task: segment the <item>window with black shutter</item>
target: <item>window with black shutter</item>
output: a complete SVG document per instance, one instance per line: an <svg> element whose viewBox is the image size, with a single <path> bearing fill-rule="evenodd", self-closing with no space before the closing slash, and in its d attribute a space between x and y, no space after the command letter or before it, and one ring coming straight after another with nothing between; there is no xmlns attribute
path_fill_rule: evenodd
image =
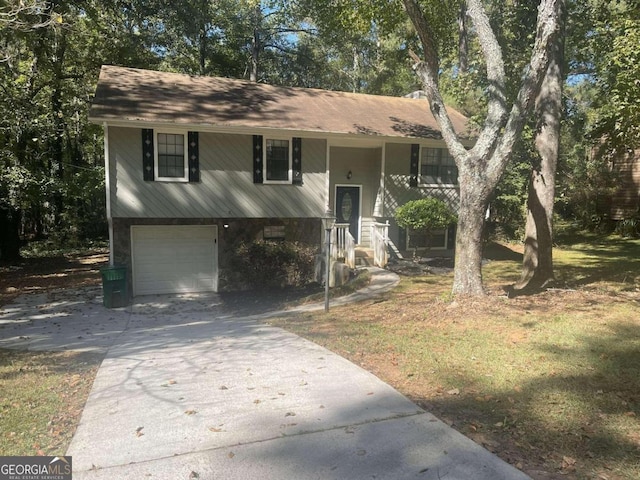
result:
<svg viewBox="0 0 640 480"><path fill-rule="evenodd" d="M191 132L164 130L142 129L143 165L143 177L145 181L186 182L199 182L200 178L199 155L199 137L198 132Z"/></svg>
<svg viewBox="0 0 640 480"><path fill-rule="evenodd" d="M275 184L287 184L302 185L302 143L301 138L290 138L264 137L256 134L253 138L253 171L254 183Z"/></svg>

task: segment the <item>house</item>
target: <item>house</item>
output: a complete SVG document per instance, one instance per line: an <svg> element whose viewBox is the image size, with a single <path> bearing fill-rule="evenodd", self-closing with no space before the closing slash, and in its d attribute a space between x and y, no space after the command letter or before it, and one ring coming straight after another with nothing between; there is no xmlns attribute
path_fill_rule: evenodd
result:
<svg viewBox="0 0 640 480"><path fill-rule="evenodd" d="M328 208L336 214L338 224L347 229L357 245L371 246L373 226L389 220L388 237L392 248L405 249L407 235L392 221L395 208L407 201L429 195L441 197L456 206L458 201L457 172L425 100L419 100L299 88L285 88L225 78L201 77L104 65L101 71L89 120L104 126L107 202L112 263L128 265L132 295L180 292L213 291L223 288L227 249L241 240L278 238L321 244L323 236L321 220ZM463 133L467 127L466 117L451 109L450 114L456 130ZM442 248L453 245L450 232L442 232Z"/></svg>
<svg viewBox="0 0 640 480"><path fill-rule="evenodd" d="M615 156L611 163L611 167L616 179L616 188L612 195L611 202L611 218L616 221L624 220L633 218L640 213L640 150L630 150L622 154Z"/></svg>

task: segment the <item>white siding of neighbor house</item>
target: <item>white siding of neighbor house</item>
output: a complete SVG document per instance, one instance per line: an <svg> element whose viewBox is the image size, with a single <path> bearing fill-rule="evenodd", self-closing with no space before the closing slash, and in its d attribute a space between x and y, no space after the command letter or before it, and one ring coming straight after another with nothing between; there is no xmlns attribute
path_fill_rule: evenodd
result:
<svg viewBox="0 0 640 480"><path fill-rule="evenodd" d="M137 128L109 127L109 150L112 185L111 192L112 217L139 218L286 218L321 217L324 211L326 160L326 141L319 139L302 139L302 152L303 186L254 184L252 171L253 157L252 135L240 135L200 132L199 145L200 183L191 183L144 181L142 177L142 149L141 130Z"/></svg>

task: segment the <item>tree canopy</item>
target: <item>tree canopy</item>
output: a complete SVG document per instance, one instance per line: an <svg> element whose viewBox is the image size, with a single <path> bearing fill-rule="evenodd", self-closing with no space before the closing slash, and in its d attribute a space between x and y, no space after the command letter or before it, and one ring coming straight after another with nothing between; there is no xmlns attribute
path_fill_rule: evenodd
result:
<svg viewBox="0 0 640 480"><path fill-rule="evenodd" d="M555 2L544 0L540 11L536 3L435 0L296 0L189 0L175 5L155 0L52 0L9 0L0 4L0 100L4 109L0 132L0 259L16 256L21 241L47 236L69 240L104 235L103 149L100 128L87 122L87 111L101 64L113 64L197 74L245 78L276 84L394 95L401 95L426 86L433 112L441 120L449 149L461 162L461 179L480 177L493 193L473 208L484 213L491 202L492 221L500 224L498 230L517 235L523 222L528 168L533 159L535 123L531 116L516 114L533 101L533 88L519 89L522 82L535 88L534 67L524 71L537 38L554 22L545 21L535 30L537 13L551 14ZM606 162L609 156L592 154L594 144L612 153L638 148L640 136L640 89L636 88L640 72L640 6L633 0L567 0L568 18L565 55L566 80L558 184L560 214L589 223L600 198L611 189ZM455 105L482 127L475 147L471 152L447 135L444 103ZM517 119L525 133L495 137ZM484 154L499 151L505 142L513 145L494 165ZM416 77L410 52L418 56ZM515 110L505 107L515 102Z"/></svg>

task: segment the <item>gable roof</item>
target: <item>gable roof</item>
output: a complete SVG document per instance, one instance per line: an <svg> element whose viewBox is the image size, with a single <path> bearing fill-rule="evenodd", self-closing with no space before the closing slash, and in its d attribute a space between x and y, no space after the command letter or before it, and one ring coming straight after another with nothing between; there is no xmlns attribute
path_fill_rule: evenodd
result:
<svg viewBox="0 0 640 480"><path fill-rule="evenodd" d="M300 132L317 132L348 135L417 138L442 138L438 126L430 111L426 100L361 94L315 89L282 87L218 77L204 77L103 65L89 116L90 120L99 123L119 122L163 125L285 130ZM467 119L457 111L447 108L456 132L464 134L467 128Z"/></svg>

